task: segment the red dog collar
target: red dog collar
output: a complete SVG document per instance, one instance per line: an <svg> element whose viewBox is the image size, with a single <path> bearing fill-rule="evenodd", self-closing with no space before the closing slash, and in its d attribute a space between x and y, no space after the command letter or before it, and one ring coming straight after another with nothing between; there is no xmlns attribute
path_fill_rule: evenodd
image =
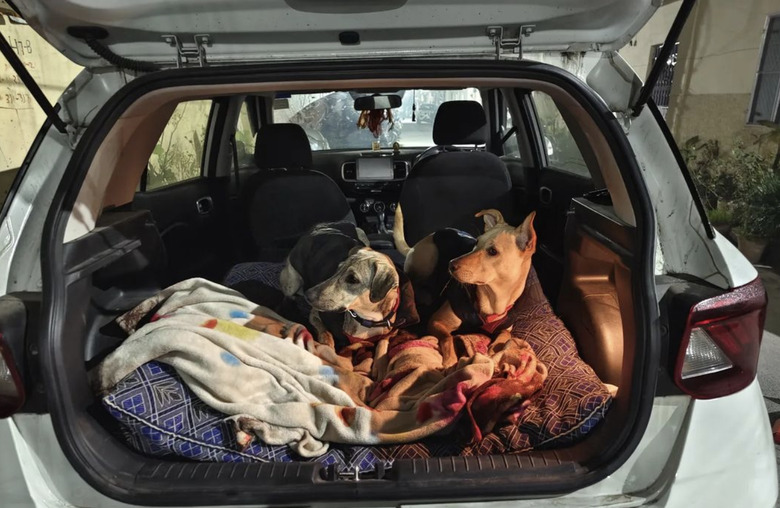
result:
<svg viewBox="0 0 780 508"><path fill-rule="evenodd" d="M492 334L504 321L506 319L509 312L512 309L513 305L509 305L503 313L486 315L479 314L479 317L482 322L482 327L487 333Z"/></svg>

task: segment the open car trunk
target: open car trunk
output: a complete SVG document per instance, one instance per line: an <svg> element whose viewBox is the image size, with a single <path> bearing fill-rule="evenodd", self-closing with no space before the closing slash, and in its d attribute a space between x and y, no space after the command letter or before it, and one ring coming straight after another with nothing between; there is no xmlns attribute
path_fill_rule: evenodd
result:
<svg viewBox="0 0 780 508"><path fill-rule="evenodd" d="M600 99L564 72L534 62L366 62L336 65L306 64L165 71L135 79L98 113L79 144L65 179L73 184L61 187L49 217L44 258L44 308L48 310L42 348L51 415L63 449L81 475L100 491L122 501L143 504L206 504L348 502L519 498L566 493L598 481L619 467L634 449L646 424L654 393L658 337L651 261L653 257L653 216L638 169L618 123ZM591 196L573 199L566 223L563 284L540 275L542 287L547 294L560 294L552 304L574 336L582 358L592 366L602 381L620 387L603 421L578 443L508 454L404 458L362 475L314 462L220 463L149 457L131 449L117 437L121 434L90 388L87 372L125 338L113 320L172 281L166 279L166 267L178 260L167 259L151 215L141 210L104 210L92 229L64 242L70 214L101 145L124 113L159 93L177 86L202 86L194 95L211 96L242 92L260 83L308 84L308 89L334 87L333 81L361 80L367 75L375 80L422 81L446 78L465 83L503 82L505 87L538 84L569 98L580 117L595 126L620 174L620 186L631 204L630 221L622 219L608 198Z"/></svg>

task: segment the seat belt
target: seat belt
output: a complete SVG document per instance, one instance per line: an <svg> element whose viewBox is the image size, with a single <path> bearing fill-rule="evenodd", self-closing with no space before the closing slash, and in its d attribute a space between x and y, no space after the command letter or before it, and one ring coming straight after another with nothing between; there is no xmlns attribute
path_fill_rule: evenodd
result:
<svg viewBox="0 0 780 508"><path fill-rule="evenodd" d="M237 150L236 137L236 133L234 130L229 141L231 146L232 154L232 163L234 175L235 183L235 195L238 196L240 188L239 167L238 154Z"/></svg>

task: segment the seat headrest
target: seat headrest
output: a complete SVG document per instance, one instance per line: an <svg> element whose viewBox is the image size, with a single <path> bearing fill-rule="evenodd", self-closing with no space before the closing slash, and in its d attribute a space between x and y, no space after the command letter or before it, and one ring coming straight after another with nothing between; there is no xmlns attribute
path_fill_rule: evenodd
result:
<svg viewBox="0 0 780 508"><path fill-rule="evenodd" d="M433 140L436 145L473 145L486 144L488 137L488 128L486 116L482 105L475 101L464 101L451 101L442 103L438 109L433 126Z"/></svg>
<svg viewBox="0 0 780 508"><path fill-rule="evenodd" d="M274 124L262 125L257 134L254 157L256 165L261 169L275 169L279 168L294 169L308 168L312 166L312 158L311 147L304 129L296 124L288 123L284 124Z"/></svg>

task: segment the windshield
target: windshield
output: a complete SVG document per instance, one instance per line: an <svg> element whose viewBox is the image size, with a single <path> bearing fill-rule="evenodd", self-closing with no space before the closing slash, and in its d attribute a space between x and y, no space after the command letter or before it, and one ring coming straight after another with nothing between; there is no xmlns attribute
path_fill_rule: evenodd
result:
<svg viewBox="0 0 780 508"><path fill-rule="evenodd" d="M403 148L426 148L434 145L432 137L433 123L438 107L444 102L455 100L473 100L481 103L481 96L477 88L455 90L409 90L397 92L402 98L402 105L392 110L394 123L383 122L381 135L377 138L367 129L361 129L357 126L360 113L354 109L354 99L362 94L347 92L338 92L295 94L278 94L273 106L273 123L297 123L306 131L313 150L334 150L371 149L373 142L379 142L381 148L391 148L396 141Z"/></svg>

